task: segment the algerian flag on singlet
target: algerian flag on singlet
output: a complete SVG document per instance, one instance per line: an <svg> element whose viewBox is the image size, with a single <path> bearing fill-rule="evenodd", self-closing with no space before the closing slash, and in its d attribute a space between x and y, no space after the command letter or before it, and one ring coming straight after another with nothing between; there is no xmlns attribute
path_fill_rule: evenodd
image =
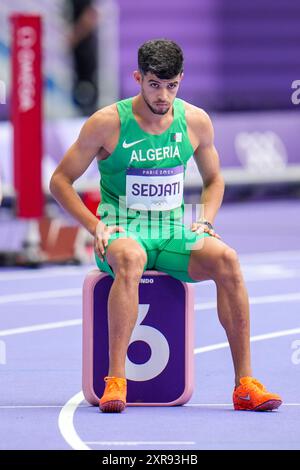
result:
<svg viewBox="0 0 300 470"><path fill-rule="evenodd" d="M182 133L180 132L176 133L171 133L170 136L170 140L174 142L182 142Z"/></svg>

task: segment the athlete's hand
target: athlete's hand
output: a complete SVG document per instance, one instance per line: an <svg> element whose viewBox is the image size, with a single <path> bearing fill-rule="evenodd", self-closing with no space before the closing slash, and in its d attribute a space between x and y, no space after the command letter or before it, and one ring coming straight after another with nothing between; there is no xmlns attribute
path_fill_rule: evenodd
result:
<svg viewBox="0 0 300 470"><path fill-rule="evenodd" d="M207 233L216 238L221 239L221 237L214 231L216 230L211 229L206 225L199 222L193 222L191 226L191 231L196 232L200 234L204 232Z"/></svg>
<svg viewBox="0 0 300 470"><path fill-rule="evenodd" d="M105 250L108 245L108 241L111 235L116 232L125 232L124 228L120 226L112 225L114 226L108 226L102 222L100 221L99 221L96 227L94 239L94 249L96 253L101 260L102 261L104 261L104 258Z"/></svg>

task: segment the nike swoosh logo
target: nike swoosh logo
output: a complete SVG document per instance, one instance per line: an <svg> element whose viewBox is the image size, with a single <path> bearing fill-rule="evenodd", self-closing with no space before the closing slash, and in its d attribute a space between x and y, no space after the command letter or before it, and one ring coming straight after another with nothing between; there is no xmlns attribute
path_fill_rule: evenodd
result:
<svg viewBox="0 0 300 470"><path fill-rule="evenodd" d="M240 396L239 395L239 399L243 400L250 401L250 395L249 394L244 397Z"/></svg>
<svg viewBox="0 0 300 470"><path fill-rule="evenodd" d="M124 147L123 148L127 149L125 148L129 148L137 144L138 143L142 142L143 141L147 139L145 138L129 143L128 142L127 144L125 139L122 146Z"/></svg>

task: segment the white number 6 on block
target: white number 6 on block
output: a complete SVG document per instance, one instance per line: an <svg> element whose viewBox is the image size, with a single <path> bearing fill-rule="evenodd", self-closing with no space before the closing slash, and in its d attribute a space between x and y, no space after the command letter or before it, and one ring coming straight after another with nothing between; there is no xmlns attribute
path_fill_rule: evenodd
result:
<svg viewBox="0 0 300 470"><path fill-rule="evenodd" d="M143 381L150 380L158 376L165 368L169 360L170 354L170 349L166 338L160 331L151 326L141 325L147 314L150 306L149 304L139 304L138 319L130 340L130 345L136 341L143 341L148 344L151 350L151 355L148 361L143 364L137 364L132 362L127 355L126 360L126 375L127 379L135 381Z"/></svg>

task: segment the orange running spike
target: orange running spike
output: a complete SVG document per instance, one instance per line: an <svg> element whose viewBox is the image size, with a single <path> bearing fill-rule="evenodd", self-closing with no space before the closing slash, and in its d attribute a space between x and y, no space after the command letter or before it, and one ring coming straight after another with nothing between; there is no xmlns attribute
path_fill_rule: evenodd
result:
<svg viewBox="0 0 300 470"><path fill-rule="evenodd" d="M278 408L282 403L282 399L278 394L274 394L267 391L265 387L256 379L252 377L244 377L240 379L240 385L236 387L233 393L233 402L235 410L260 411L270 411Z"/></svg>
<svg viewBox="0 0 300 470"><path fill-rule="evenodd" d="M126 404L127 383L125 378L109 377L105 377L104 380L106 383L105 391L99 403L99 407L102 412L111 413L119 413L125 410Z"/></svg>

